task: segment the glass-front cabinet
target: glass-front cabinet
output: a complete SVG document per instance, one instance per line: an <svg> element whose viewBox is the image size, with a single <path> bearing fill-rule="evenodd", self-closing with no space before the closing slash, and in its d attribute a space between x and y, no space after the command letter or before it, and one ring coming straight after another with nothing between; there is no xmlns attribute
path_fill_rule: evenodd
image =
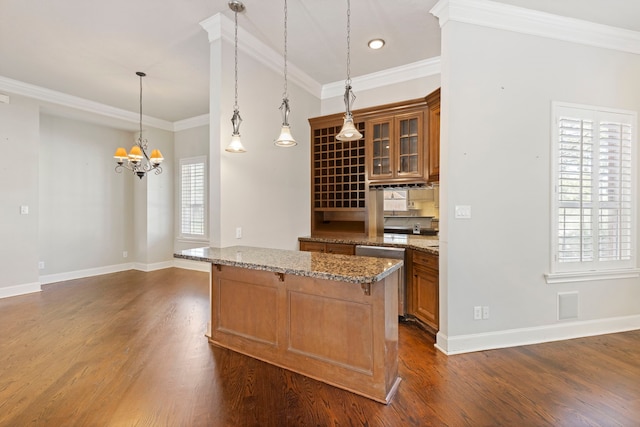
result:
<svg viewBox="0 0 640 427"><path fill-rule="evenodd" d="M367 133L368 161L368 179L373 182L391 182L420 180L425 178L425 152L424 141L425 135L424 110L404 114L387 116L374 119L367 122L368 129Z"/></svg>

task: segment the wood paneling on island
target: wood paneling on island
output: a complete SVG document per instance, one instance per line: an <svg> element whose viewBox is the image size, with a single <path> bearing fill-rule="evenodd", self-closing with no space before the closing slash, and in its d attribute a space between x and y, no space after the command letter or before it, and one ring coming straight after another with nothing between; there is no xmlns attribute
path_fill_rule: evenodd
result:
<svg viewBox="0 0 640 427"><path fill-rule="evenodd" d="M212 263L211 284L211 325L209 338L212 343L290 370L384 403L389 403L398 387L398 333L397 290L400 261L331 254L238 247L221 249L203 248L207 254L198 255L192 250L182 252L186 258L204 260Z"/></svg>

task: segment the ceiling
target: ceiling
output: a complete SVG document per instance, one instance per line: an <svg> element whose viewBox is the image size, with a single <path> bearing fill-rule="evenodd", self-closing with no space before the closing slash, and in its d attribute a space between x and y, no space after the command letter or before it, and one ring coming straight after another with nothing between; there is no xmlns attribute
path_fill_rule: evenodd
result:
<svg viewBox="0 0 640 427"><path fill-rule="evenodd" d="M198 23L218 13L234 18L226 0L63 0L0 0L0 76L133 112L138 111L138 70L148 73L144 83L144 115L172 122L208 113L209 83L209 46L207 33ZM438 56L440 52L440 31L437 19L428 12L438 0L352 0L351 5L351 76L355 77ZM346 72L346 0L288 0L288 60L322 85L344 80ZM640 2L625 0L499 0L518 6L536 7L540 10L640 31ZM241 27L278 52L283 52L283 0L242 0L247 9L238 17ZM387 43L383 49L372 52L365 44L374 37L383 37Z"/></svg>
<svg viewBox="0 0 640 427"><path fill-rule="evenodd" d="M209 49L208 34L198 23L220 12L232 20L234 15L225 0L63 0L0 0L0 76L134 112L138 110L138 70L148 73L144 83L144 114L172 122L208 113ZM353 77L437 56L440 50L439 25L429 11L437 0L353 0L351 6L351 73ZM346 78L346 0L288 0L288 60L322 85ZM238 16L239 25L279 53L283 53L284 1L242 0L247 9ZM380 51L371 51L366 45L369 39L383 37L388 44Z"/></svg>

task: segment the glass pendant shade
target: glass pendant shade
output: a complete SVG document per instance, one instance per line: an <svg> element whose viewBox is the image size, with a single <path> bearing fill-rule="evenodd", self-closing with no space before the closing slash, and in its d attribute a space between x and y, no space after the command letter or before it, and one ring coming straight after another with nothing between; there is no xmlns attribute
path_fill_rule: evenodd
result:
<svg viewBox="0 0 640 427"><path fill-rule="evenodd" d="M232 134L231 142L229 144L226 148L225 151L235 153L242 153L246 152L246 150L242 144L241 139L239 134Z"/></svg>
<svg viewBox="0 0 640 427"><path fill-rule="evenodd" d="M281 129L280 134L276 141L274 142L276 146L283 147L292 147L298 144L293 137L290 130L289 126L283 124Z"/></svg>
<svg viewBox="0 0 640 427"><path fill-rule="evenodd" d="M343 126L340 132L336 137L337 140L344 141L352 141L361 139L363 136L355 127L352 116L350 114L346 114L344 121Z"/></svg>

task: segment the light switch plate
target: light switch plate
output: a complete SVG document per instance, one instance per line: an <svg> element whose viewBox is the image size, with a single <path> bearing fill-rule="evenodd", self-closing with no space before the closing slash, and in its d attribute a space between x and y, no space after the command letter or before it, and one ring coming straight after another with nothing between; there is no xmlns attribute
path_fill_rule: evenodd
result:
<svg viewBox="0 0 640 427"><path fill-rule="evenodd" d="M23 205L21 206L20 207L20 214L25 215L29 214L29 206L27 205Z"/></svg>
<svg viewBox="0 0 640 427"><path fill-rule="evenodd" d="M455 208L455 218L458 219L470 219L471 217L471 206L469 205L456 205Z"/></svg>

